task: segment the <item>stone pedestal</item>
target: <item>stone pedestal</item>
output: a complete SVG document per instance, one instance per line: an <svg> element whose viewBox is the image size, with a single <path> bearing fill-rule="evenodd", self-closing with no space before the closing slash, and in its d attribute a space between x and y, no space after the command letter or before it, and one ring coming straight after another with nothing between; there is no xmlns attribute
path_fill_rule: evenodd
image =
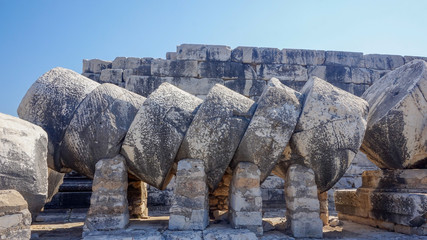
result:
<svg viewBox="0 0 427 240"><path fill-rule="evenodd" d="M137 180L133 180L129 179L128 182L127 196L129 209L129 214L131 218L145 219L148 218L147 195L147 184L141 181Z"/></svg>
<svg viewBox="0 0 427 240"><path fill-rule="evenodd" d="M329 216L328 205L328 192L324 192L322 193L318 192L318 196L320 208L320 218L322 221L324 226L327 225L328 225Z"/></svg>
<svg viewBox="0 0 427 240"><path fill-rule="evenodd" d="M229 203L230 221L233 228L241 228L248 229L259 236L263 234L262 221L262 201L260 185L260 179L261 173L256 164L248 162L239 162L233 172L233 175L230 187Z"/></svg>
<svg viewBox="0 0 427 240"><path fill-rule="evenodd" d="M95 173L92 188L91 204L85 222L83 230L84 231L83 236L86 232L93 231L104 231L122 229L126 227L129 221L129 216L127 195L128 181L127 167L123 156L119 155L111 159L102 159L97 162L95 168Z"/></svg>
<svg viewBox="0 0 427 240"><path fill-rule="evenodd" d="M288 226L293 236L299 238L322 238L323 234L322 230L323 226L322 221L319 216L320 212L320 207L317 187L315 181L315 176L312 169L297 164L293 164L288 168L286 176L285 185L286 215Z"/></svg>
<svg viewBox="0 0 427 240"><path fill-rule="evenodd" d="M169 230L204 230L209 222L209 205L208 192L207 177L205 170L204 161L197 159L184 159L178 162L176 177L176 186L174 190L174 197L172 206L170 209Z"/></svg>
<svg viewBox="0 0 427 240"><path fill-rule="evenodd" d="M400 169L398 170L387 170L365 171L362 176L362 187L357 189L345 190L340 190L335 192L335 203L339 218L373 226L389 230L408 234L427 235L427 225L426 221L427 211L427 169Z"/></svg>
<svg viewBox="0 0 427 240"><path fill-rule="evenodd" d="M31 223L31 215L28 209L28 205L20 193L15 190L0 190L0 239L30 239L31 233L30 227Z"/></svg>

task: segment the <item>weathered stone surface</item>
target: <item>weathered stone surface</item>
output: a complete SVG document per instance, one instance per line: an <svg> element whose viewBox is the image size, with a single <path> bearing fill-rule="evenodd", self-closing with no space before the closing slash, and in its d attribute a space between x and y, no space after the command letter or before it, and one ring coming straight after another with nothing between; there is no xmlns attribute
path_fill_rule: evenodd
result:
<svg viewBox="0 0 427 240"><path fill-rule="evenodd" d="M363 55L363 57L366 69L367 68L381 70L392 70L403 65L404 65L405 62L403 57L398 55L387 55L373 54Z"/></svg>
<svg viewBox="0 0 427 240"><path fill-rule="evenodd" d="M176 61L160 59L156 59L152 61L151 66L151 75L155 76L168 77L197 77L198 75L198 65L197 61L192 61L176 60Z"/></svg>
<svg viewBox="0 0 427 240"><path fill-rule="evenodd" d="M147 184L143 182L138 180L128 179L128 185L127 194L129 213L130 217L133 218L143 219L148 218L147 195Z"/></svg>
<svg viewBox="0 0 427 240"><path fill-rule="evenodd" d="M259 64L261 65L257 65L256 70L259 79L268 80L274 77L279 79L280 80L304 81L308 80L307 70L305 67L298 65L293 65L273 64Z"/></svg>
<svg viewBox="0 0 427 240"><path fill-rule="evenodd" d="M203 238L202 231L172 231L168 230L164 232L163 231L162 237L163 235L164 240L202 240Z"/></svg>
<svg viewBox="0 0 427 240"><path fill-rule="evenodd" d="M212 191L216 188L233 156L255 110L256 104L251 100L223 86L217 84L211 90L197 112L195 117L187 132L179 150L177 157L178 160L187 158L200 159L205 162L208 184Z"/></svg>
<svg viewBox="0 0 427 240"><path fill-rule="evenodd" d="M246 80L256 79L257 77L256 73L254 69L251 65L247 64L232 62L212 62L200 62L198 66L198 76L201 78L221 78L225 80L235 79Z"/></svg>
<svg viewBox="0 0 427 240"><path fill-rule="evenodd" d="M95 165L99 159L115 157L120 151L122 142L137 112L146 98L111 84L102 84L90 93L81 103L79 107L75 112L73 117L65 133L61 148L61 157L64 165L76 171L89 177L93 177L95 169Z"/></svg>
<svg viewBox="0 0 427 240"><path fill-rule="evenodd" d="M0 174L1 178L0 183L0 189L15 189L25 198L28 203L29 209L33 216L35 218L45 203L46 197L48 193L48 170L46 161L47 155L47 134L40 127L18 118L0 113Z"/></svg>
<svg viewBox="0 0 427 240"><path fill-rule="evenodd" d="M126 227L129 221L128 203L127 199L128 177L125 159L120 155L118 155L113 158L100 160L96 163L96 167L94 179L92 187L91 205L86 218L83 230L84 231L83 235L91 231L105 231L109 230L122 229Z"/></svg>
<svg viewBox="0 0 427 240"><path fill-rule="evenodd" d="M343 175L349 166L356 154L362 142L366 126L366 118L368 111L368 104L362 99L335 87L321 79L313 76L306 84L301 92L305 96L304 104L301 115L291 138L290 143L286 148L282 159L278 161L278 165L275 169L276 174L283 177L287 167L294 162L311 168L315 172L317 187L321 192L325 191L332 187Z"/></svg>
<svg viewBox="0 0 427 240"><path fill-rule="evenodd" d="M169 60L177 60L177 53L175 52L167 52L166 55L166 59Z"/></svg>
<svg viewBox="0 0 427 240"><path fill-rule="evenodd" d="M97 82L101 81L100 80L100 73L83 73L80 75L82 75L88 78Z"/></svg>
<svg viewBox="0 0 427 240"><path fill-rule="evenodd" d="M340 65L352 67L364 67L363 53L356 52L352 52L332 51L326 51L325 58L325 65Z"/></svg>
<svg viewBox="0 0 427 240"><path fill-rule="evenodd" d="M59 188L63 182L63 179L65 174L64 173L60 173L56 171L49 168L48 169L48 190L46 202L50 202L55 194L58 193L59 189Z"/></svg>
<svg viewBox="0 0 427 240"><path fill-rule="evenodd" d="M272 78L269 82L259 100L257 108L233 158L231 165L235 166L240 162L251 162L257 165L261 173L261 183L270 174L283 152L293 132L300 114L302 106L300 102L301 94L291 89L280 83L279 79Z"/></svg>
<svg viewBox="0 0 427 240"><path fill-rule="evenodd" d="M281 57L280 50L276 48L266 48L246 47L238 47L232 50L231 58L231 61L235 62L252 63L260 64L263 63L279 63Z"/></svg>
<svg viewBox="0 0 427 240"><path fill-rule="evenodd" d="M219 45L213 45L191 44L182 44L177 47L176 59L181 60L186 60L209 61L229 61L231 56L231 48L227 46Z"/></svg>
<svg viewBox="0 0 427 240"><path fill-rule="evenodd" d="M414 60L419 59L417 60L422 60L427 61L427 57L415 56L404 56L405 64L406 64Z"/></svg>
<svg viewBox="0 0 427 240"><path fill-rule="evenodd" d="M361 150L366 153L369 159L381 168L427 168L427 162L427 63L421 60L415 60L389 73L382 78L376 81L362 96L370 105L370 110L368 118L368 126Z"/></svg>
<svg viewBox="0 0 427 240"><path fill-rule="evenodd" d="M126 79L126 89L141 95L147 97L159 87L162 83L166 82L172 84L177 87L191 94L198 95L207 95L209 91L215 84L219 84L224 85L224 80L217 78L201 78L173 77L167 77L145 76L131 76Z"/></svg>
<svg viewBox="0 0 427 240"><path fill-rule="evenodd" d="M60 160L60 151L59 147L66 129L72 118L74 113L81 102L92 90L96 88L99 84L71 70L60 68L54 68L39 78L30 88L22 100L18 108L18 113L19 117L42 127L48 133L48 154L47 161L49 167L57 171L67 171L62 164Z"/></svg>
<svg viewBox="0 0 427 240"><path fill-rule="evenodd" d="M197 159L182 159L178 164L176 178L176 186L174 190L174 195L173 204L170 209L169 230L204 230L209 223L209 206L208 191L206 171L204 161Z"/></svg>
<svg viewBox="0 0 427 240"><path fill-rule="evenodd" d="M240 79L236 80L228 80L224 82L224 85L228 88L241 94L248 97L257 96L261 96L263 90L266 85L266 81L262 80L247 80Z"/></svg>
<svg viewBox="0 0 427 240"><path fill-rule="evenodd" d="M304 65L302 66L309 65L322 65L325 61L325 51L317 50L294 49L293 49L284 49L280 52L282 53L282 57L280 62L284 64L291 64Z"/></svg>
<svg viewBox="0 0 427 240"><path fill-rule="evenodd" d="M320 208L315 180L315 175L312 169L297 164L293 164L288 168L286 176L285 185L286 215L287 223L293 236L299 238L305 237L312 238L322 238L323 233L322 230L323 224L320 218Z"/></svg>
<svg viewBox="0 0 427 240"><path fill-rule="evenodd" d="M130 127L122 146L122 154L126 157L130 171L137 177L147 183L160 189L164 189L167 185L173 172L171 172L177 152L188 128L202 100L187 93L172 85L164 82L157 90L152 93L142 105L135 117Z"/></svg>
<svg viewBox="0 0 427 240"><path fill-rule="evenodd" d="M262 221L262 202L260 184L260 179L261 173L255 164L248 162L239 162L233 172L233 177L231 182L229 199L230 205L229 213L230 217L230 221L233 228L241 228L248 229L260 236L263 234Z"/></svg>
<svg viewBox="0 0 427 240"><path fill-rule="evenodd" d="M229 227L222 225L216 225L218 226L214 226L210 227L203 231L203 239L206 240L238 240L242 239L247 240L258 240L257 236L252 232L246 229L230 229Z"/></svg>
<svg viewBox="0 0 427 240"><path fill-rule="evenodd" d="M427 169L401 169L391 170L388 169L384 170L364 171L362 175L362 188L381 189L384 191L388 191L392 190L402 192L410 192L427 193Z"/></svg>
<svg viewBox="0 0 427 240"><path fill-rule="evenodd" d="M151 62L152 62L153 58L145 58L127 57L116 57L112 63L112 66L109 68L116 69L134 69L142 67L150 66Z"/></svg>
<svg viewBox="0 0 427 240"><path fill-rule="evenodd" d="M83 61L83 73L102 73L100 72L104 69L107 69L112 67L112 62L110 61L106 61L98 59L93 59L89 60L85 59Z"/></svg>
<svg viewBox="0 0 427 240"><path fill-rule="evenodd" d="M99 81L101 83L111 83L120 86L124 86L123 75L123 70L121 69L105 69L101 71L101 73Z"/></svg>
<svg viewBox="0 0 427 240"><path fill-rule="evenodd" d="M31 223L31 215L28 209L27 203L24 199L20 193L15 190L0 190L0 239L30 239L31 235L31 231L30 227Z"/></svg>

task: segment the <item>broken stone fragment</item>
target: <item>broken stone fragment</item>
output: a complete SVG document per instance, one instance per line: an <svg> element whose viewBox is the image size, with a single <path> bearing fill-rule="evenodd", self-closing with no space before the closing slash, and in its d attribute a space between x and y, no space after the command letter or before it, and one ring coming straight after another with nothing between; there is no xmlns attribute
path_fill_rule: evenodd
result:
<svg viewBox="0 0 427 240"><path fill-rule="evenodd" d="M211 190L215 189L220 181L233 156L244 133L256 108L254 101L239 94L221 85L216 84L211 90L197 112L190 126L182 143L177 156L177 160L186 158L199 159L204 160L208 179L208 184Z"/></svg>
<svg viewBox="0 0 427 240"><path fill-rule="evenodd" d="M47 161L49 167L59 172L70 171L62 165L60 159L60 151L59 147L66 129L70 122L75 111L81 102L90 92L96 88L99 84L71 70L58 67L51 70L40 77L30 88L22 100L17 110L19 117L42 127L48 133L48 154Z"/></svg>
<svg viewBox="0 0 427 240"><path fill-rule="evenodd" d="M233 158L231 165L234 167L240 162L251 162L257 165L261 173L260 179L262 183L269 175L282 154L294 130L302 108L299 99L302 97L300 93L280 83L279 79L272 78L265 88L258 102L257 108Z"/></svg>
<svg viewBox="0 0 427 240"><path fill-rule="evenodd" d="M176 155L187 130L191 123L199 105L202 103L202 100L168 83L163 83L157 90L152 93L142 105L135 117L130 127L123 144L121 152L127 160L130 171L137 177L151 185L163 190L167 185L172 176L172 169Z"/></svg>
<svg viewBox="0 0 427 240"><path fill-rule="evenodd" d="M75 113L65 133L61 147L61 154L62 162L65 166L89 177L93 177L96 162L100 159L107 158L111 158L119 154L123 140L138 110L146 98L111 84L102 84L90 93L81 103Z"/></svg>
<svg viewBox="0 0 427 240"><path fill-rule="evenodd" d="M17 190L25 199L28 203L29 210L34 219L45 204L46 197L48 193L48 169L46 161L47 155L47 135L45 131L39 127L28 122L15 117L0 113L0 190L13 189Z"/></svg>
<svg viewBox="0 0 427 240"><path fill-rule="evenodd" d="M289 144L286 148L283 155L275 169L275 173L281 177L285 177L285 173L290 164L297 163L311 168L315 172L317 186L321 193L326 191L330 188L343 176L357 152L362 142L366 126L366 119L368 112L368 104L362 99L336 87L317 77L312 77L305 85L301 91L305 98L301 115L295 129Z"/></svg>
<svg viewBox="0 0 427 240"><path fill-rule="evenodd" d="M362 96L370 105L370 112L368 118L368 124L366 134L361 149L368 157L373 162L380 168L400 169L409 168L427 168L427 63L421 60L415 60L390 72L380 79L375 82Z"/></svg>

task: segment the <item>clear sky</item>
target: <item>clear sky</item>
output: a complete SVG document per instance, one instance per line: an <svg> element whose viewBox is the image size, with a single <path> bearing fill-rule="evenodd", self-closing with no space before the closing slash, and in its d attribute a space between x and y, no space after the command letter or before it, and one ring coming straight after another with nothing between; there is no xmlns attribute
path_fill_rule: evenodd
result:
<svg viewBox="0 0 427 240"><path fill-rule="evenodd" d="M112 61L116 56L164 58L167 51L176 51L176 46L185 43L222 44L232 47L245 46L331 50L340 50L372 53L427 56L427 0L347 0L253 1L249 0L207 1L197 0L153 1L63 0L24 1L18 0L0 0L0 112L17 116L16 109L28 89L37 78L52 68L59 66L81 72L83 59L99 58Z"/></svg>

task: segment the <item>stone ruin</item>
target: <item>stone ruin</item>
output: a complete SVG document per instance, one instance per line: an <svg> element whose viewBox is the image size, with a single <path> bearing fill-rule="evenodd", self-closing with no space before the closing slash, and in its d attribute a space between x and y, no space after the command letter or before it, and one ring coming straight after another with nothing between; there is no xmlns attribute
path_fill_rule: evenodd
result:
<svg viewBox="0 0 427 240"><path fill-rule="evenodd" d="M381 170L364 172L362 188L336 192L336 206L339 217L412 234L426 235L426 178L427 145L426 62L408 57L322 51L238 47L232 50L226 46L184 45L178 46L177 53L167 53L167 60L157 59L116 58L113 62L85 60L82 75L63 68L55 68L40 77L30 88L18 108L19 117L40 126L43 130L26 122L4 115L0 116L39 132L26 134L34 144L19 145L23 132L18 132L15 142L1 154L2 158L39 165L47 159L47 166L32 175L39 176L40 182L29 190L42 198L27 197L12 180L2 188L17 189L27 201L34 217L48 197L47 180L49 174L49 195L55 194L61 178L54 175L71 169L94 179L91 205L85 223L84 236L92 232L126 228L131 216L143 218L148 216L146 204L146 183L162 190L176 176L169 223L170 235L185 230L202 231L208 226L210 216L217 216L221 211L212 212L212 201L224 205L232 228L247 229L258 236L263 235L261 185L272 172L285 180L286 216L288 229L294 237L322 237L322 225L328 223L327 191L336 184L345 173L360 148ZM12 126L5 124L1 138L10 143ZM212 198L225 185L227 201ZM21 158L31 152L37 155L30 160ZM20 154L10 154L12 148ZM12 169L7 175L14 176Z"/></svg>

